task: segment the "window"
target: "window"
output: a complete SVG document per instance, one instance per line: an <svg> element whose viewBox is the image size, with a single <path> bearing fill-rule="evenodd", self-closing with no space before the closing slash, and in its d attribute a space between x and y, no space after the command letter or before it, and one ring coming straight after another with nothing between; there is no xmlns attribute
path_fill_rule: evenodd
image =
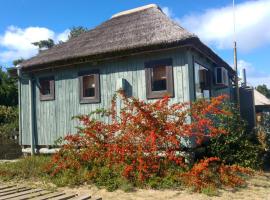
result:
<svg viewBox="0 0 270 200"><path fill-rule="evenodd" d="M165 95L172 97L174 96L173 78L173 74L172 59L161 59L163 60L158 60L146 62L145 64L146 84L146 88L147 98L150 99L157 98L161 98Z"/></svg>
<svg viewBox="0 0 270 200"><path fill-rule="evenodd" d="M79 72L80 92L80 103L96 103L100 102L100 97L99 78L99 74L98 70L94 70L90 71Z"/></svg>
<svg viewBox="0 0 270 200"><path fill-rule="evenodd" d="M225 68L221 67L217 67L215 68L216 82L214 82L218 85L223 86L221 87L227 86L229 85L229 81L228 72Z"/></svg>
<svg viewBox="0 0 270 200"><path fill-rule="evenodd" d="M210 74L208 69L197 63L194 64L194 69L195 87L195 91L196 99L203 98L210 98Z"/></svg>
<svg viewBox="0 0 270 200"><path fill-rule="evenodd" d="M48 77L43 77L39 78L40 94L40 100L54 100L55 98L55 88L54 83L55 85L54 77L52 76Z"/></svg>

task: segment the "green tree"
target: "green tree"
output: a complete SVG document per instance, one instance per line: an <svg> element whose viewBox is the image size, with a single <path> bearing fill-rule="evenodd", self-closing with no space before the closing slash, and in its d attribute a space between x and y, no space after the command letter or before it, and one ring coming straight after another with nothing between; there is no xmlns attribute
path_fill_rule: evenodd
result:
<svg viewBox="0 0 270 200"><path fill-rule="evenodd" d="M44 49L48 49L52 48L55 44L53 40L49 38L48 40L41 40L38 42L33 42L35 43L31 43L39 48L39 52L40 51Z"/></svg>
<svg viewBox="0 0 270 200"><path fill-rule="evenodd" d="M17 80L14 78L9 76L7 72L2 69L2 67L0 67L0 105L11 106L16 106L18 103L18 97L17 84Z"/></svg>
<svg viewBox="0 0 270 200"><path fill-rule="evenodd" d="M34 45L38 47L39 49L39 51L46 49L49 49L56 45L56 44L53 40L49 38L48 40L42 40L37 42L31 43ZM86 27L80 26L75 26L70 29L70 32L68 36L68 40L71 40L69 39L74 38L85 32L89 31L88 30ZM20 64L16 62L17 61L21 62L25 60L23 59L19 59L14 62L13 64L16 66L16 64ZM58 45L59 44L65 43L63 41L59 41Z"/></svg>
<svg viewBox="0 0 270 200"><path fill-rule="evenodd" d="M20 58L18 59L13 61L13 64L16 68L16 66L21 63L26 59Z"/></svg>
<svg viewBox="0 0 270 200"><path fill-rule="evenodd" d="M256 88L257 90L268 98L270 98L270 89L268 89L268 87L264 84L260 85L259 84Z"/></svg>
<svg viewBox="0 0 270 200"><path fill-rule="evenodd" d="M0 136L7 136L12 134L13 132L18 130L19 129L18 114L18 108L14 106L11 107L9 106L0 105Z"/></svg>
<svg viewBox="0 0 270 200"><path fill-rule="evenodd" d="M81 26L74 27L76 26L72 27L70 30L70 33L68 37L68 40L70 40L70 39L78 36L83 33L87 32L89 30L85 27Z"/></svg>

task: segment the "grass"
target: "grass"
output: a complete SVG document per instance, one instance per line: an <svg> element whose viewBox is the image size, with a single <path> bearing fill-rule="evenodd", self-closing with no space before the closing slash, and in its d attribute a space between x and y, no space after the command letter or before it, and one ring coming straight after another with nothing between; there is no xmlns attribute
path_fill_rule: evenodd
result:
<svg viewBox="0 0 270 200"><path fill-rule="evenodd" d="M0 163L0 180L5 181L21 181L25 180L38 182L42 182L46 184L46 188L50 182L59 187L66 186L73 186L82 184L83 178L82 180L83 175L84 175L82 171L75 174L72 170L67 170L60 175L54 177L49 175L45 170L45 166L50 162L51 158L50 156L29 156L31 157L26 157L19 160L15 162L10 162Z"/></svg>
<svg viewBox="0 0 270 200"><path fill-rule="evenodd" d="M45 156L34 156L32 157L27 157L19 160L15 162L9 162L1 163L0 166L0 179L4 181L12 180L33 179L48 178L48 176L44 171L44 166L49 162L50 158L51 157Z"/></svg>
<svg viewBox="0 0 270 200"><path fill-rule="evenodd" d="M180 189L187 188L183 184L180 177L182 172L181 170L176 171L171 169L167 173L164 178L158 177L151 177L143 183L135 181L131 182L124 178L119 170L119 169L112 170L106 166L91 166L93 172L95 171L94 175L89 174L89 169L83 168L77 171L70 169L63 170L62 172L54 176L52 176L45 171L45 166L50 162L51 156L34 156L20 159L16 162L12 162L0 163L0 181L14 181L18 182L22 181L26 181L39 184L43 187L47 187L51 188L68 186L70 187L79 186L85 184L92 184L100 188L105 188L109 191L114 191L118 189L122 190L126 192L130 192L135 190L135 188L148 188L160 190L167 189ZM201 189L201 193L205 194L208 196L215 196L218 192L217 188L211 186Z"/></svg>
<svg viewBox="0 0 270 200"><path fill-rule="evenodd" d="M217 196L218 194L218 192L216 188L212 186L208 186L208 187L202 189L201 192L202 193L208 196Z"/></svg>
<svg viewBox="0 0 270 200"><path fill-rule="evenodd" d="M113 191L119 189L128 192L133 191L135 187L160 189L173 188L178 188L179 184L171 174L162 179L158 177L154 177L150 179L143 185L140 183L132 183L125 179L117 169L112 170L106 166L92 166L95 171L97 175L89 177L89 171L83 168L78 171L67 169L58 174L54 176L50 176L45 170L45 166L50 162L50 156L34 156L30 157L23 158L15 162L10 162L0 163L0 180L5 181L27 181L42 182L48 186L51 182L58 187L62 187L67 186L72 187L81 185L86 183L95 185L100 188L105 188L109 191Z"/></svg>

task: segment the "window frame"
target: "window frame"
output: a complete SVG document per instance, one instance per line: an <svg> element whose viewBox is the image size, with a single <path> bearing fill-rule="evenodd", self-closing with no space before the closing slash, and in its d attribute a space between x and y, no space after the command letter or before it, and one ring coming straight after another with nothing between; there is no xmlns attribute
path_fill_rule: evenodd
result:
<svg viewBox="0 0 270 200"><path fill-rule="evenodd" d="M167 58L165 59L153 60L145 62L145 68L146 88L146 95L147 99L157 99L162 98L166 95L167 95L172 98L173 96L174 98L174 89L173 70L173 62L172 58ZM158 91L153 91L152 88L152 78L151 74L154 67L162 66L163 64L165 68L166 66L166 90Z"/></svg>
<svg viewBox="0 0 270 200"><path fill-rule="evenodd" d="M40 77L38 78L39 82L39 89L40 97L40 101L44 101L55 100L55 78L52 74L51 76L46 76ZM49 80L50 86L50 94L46 95L43 95L41 91L42 87L42 81L47 81L45 80Z"/></svg>
<svg viewBox="0 0 270 200"><path fill-rule="evenodd" d="M98 69L96 69L94 70L81 71L78 73L79 79L79 95L80 103L82 104L99 103L100 103L100 74ZM83 89L83 78L84 76L88 76L90 75L94 75L95 89L95 96L93 97L84 97L83 94L84 90Z"/></svg>
<svg viewBox="0 0 270 200"><path fill-rule="evenodd" d="M196 101L198 99L196 91L196 74L195 74L196 72L195 67L196 69L196 64L200 66L201 67L202 67L208 71L207 75L206 78L207 76L208 87L205 89L209 90L209 98L213 97L212 96L212 73L211 69L210 69L203 64L202 65L199 61L195 60L193 62L193 72L194 82L193 80L194 86L194 97ZM201 93L203 94L203 90L204 89L200 88L201 89ZM207 97L203 97L201 98L205 98Z"/></svg>

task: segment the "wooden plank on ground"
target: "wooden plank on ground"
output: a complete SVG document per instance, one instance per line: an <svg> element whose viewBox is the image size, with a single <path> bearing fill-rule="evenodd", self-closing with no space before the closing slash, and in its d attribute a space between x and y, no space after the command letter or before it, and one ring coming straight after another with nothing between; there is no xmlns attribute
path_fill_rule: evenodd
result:
<svg viewBox="0 0 270 200"><path fill-rule="evenodd" d="M2 190L0 190L0 196L2 193L11 192L9 191L14 191L25 188L26 187L18 187L14 186L14 187L7 188Z"/></svg>
<svg viewBox="0 0 270 200"><path fill-rule="evenodd" d="M55 192L53 193L52 193L45 195L37 197L36 197L30 200L43 200L52 199L59 196L66 194L62 192Z"/></svg>
<svg viewBox="0 0 270 200"><path fill-rule="evenodd" d="M17 186L15 185L1 185L0 188L0 190L6 189L12 187Z"/></svg>
<svg viewBox="0 0 270 200"><path fill-rule="evenodd" d="M102 200L102 198L100 197L93 197L93 200Z"/></svg>
<svg viewBox="0 0 270 200"><path fill-rule="evenodd" d="M82 195L75 197L70 200L87 200L91 199L91 196L89 195Z"/></svg>
<svg viewBox="0 0 270 200"><path fill-rule="evenodd" d="M53 200L65 200L70 199L76 196L76 194L66 194L56 197L54 197Z"/></svg>
<svg viewBox="0 0 270 200"><path fill-rule="evenodd" d="M37 197L51 193L50 191L39 191L41 192L36 192L28 194L23 195L18 197L11 198L8 200L23 200L30 199L32 200L32 198Z"/></svg>
<svg viewBox="0 0 270 200"><path fill-rule="evenodd" d="M0 193L0 197L3 196L4 196L16 193L24 191L30 190L30 188L28 188L22 187L24 188L19 188L18 190L18 188L14 190L9 191L2 193Z"/></svg>
<svg viewBox="0 0 270 200"><path fill-rule="evenodd" d="M0 200L4 200L16 197L22 196L22 195L38 192L43 190L40 189L33 189L25 191L15 193L13 194L2 196L1 195Z"/></svg>
<svg viewBox="0 0 270 200"><path fill-rule="evenodd" d="M83 195L71 194L70 193L66 194L65 192L55 192L39 189L27 188L29 187L21 186L22 187L12 184L6 185L0 184L0 200L91 200L102 200L102 198L98 197L91 197L91 195L87 194Z"/></svg>

